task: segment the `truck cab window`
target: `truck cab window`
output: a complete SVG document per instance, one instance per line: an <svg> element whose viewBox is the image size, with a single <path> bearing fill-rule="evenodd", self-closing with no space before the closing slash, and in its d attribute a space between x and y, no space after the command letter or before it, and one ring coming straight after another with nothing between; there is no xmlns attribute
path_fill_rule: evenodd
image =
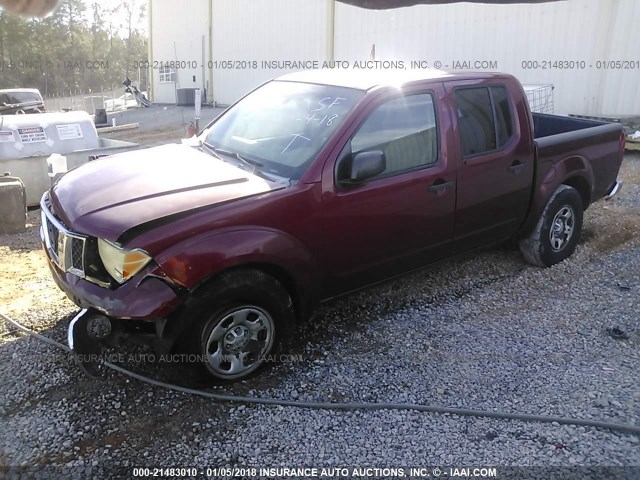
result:
<svg viewBox="0 0 640 480"><path fill-rule="evenodd" d="M463 154L465 157L472 156L495 150L506 145L514 133L513 117L508 95L505 87L482 87L480 88L465 88L456 90L455 97L458 114L458 121Z"/></svg>
<svg viewBox="0 0 640 480"><path fill-rule="evenodd" d="M471 156L496 149L496 129L495 129L491 99L488 88L468 88L460 89L455 91L455 97L458 113L458 119L463 155L466 156Z"/></svg>
<svg viewBox="0 0 640 480"><path fill-rule="evenodd" d="M365 151L381 150L385 153L387 169L379 176L384 176L436 163L437 159L437 136L434 103L431 95L426 93L400 97L387 101L376 107L360 127L351 141L351 149L353 154Z"/></svg>

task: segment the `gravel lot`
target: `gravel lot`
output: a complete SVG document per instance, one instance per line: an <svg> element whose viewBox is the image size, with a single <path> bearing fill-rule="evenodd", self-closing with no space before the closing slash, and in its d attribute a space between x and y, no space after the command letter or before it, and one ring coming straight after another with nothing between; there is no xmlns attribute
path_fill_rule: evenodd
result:
<svg viewBox="0 0 640 480"><path fill-rule="evenodd" d="M595 204L586 212L583 238L573 258L546 270L526 265L517 251L501 248L459 258L325 306L310 323L303 325L291 358L258 378L214 391L287 399L326 401L407 402L456 407L592 419L640 425L640 326L640 154L627 155L620 175L626 186L615 200ZM0 474L18 475L20 465L41 468L44 476L111 478L131 476L130 466L264 467L269 466L640 466L640 436L591 428L402 411L344 412L218 403L145 385L110 372L103 381L86 378L64 353L0 326ZM68 321L77 309L54 287L38 245L38 212L30 212L28 233L0 237L0 310L40 332L64 343ZM155 366L127 360L122 366L165 378L166 372ZM616 326L630 338L617 341L607 331Z"/></svg>

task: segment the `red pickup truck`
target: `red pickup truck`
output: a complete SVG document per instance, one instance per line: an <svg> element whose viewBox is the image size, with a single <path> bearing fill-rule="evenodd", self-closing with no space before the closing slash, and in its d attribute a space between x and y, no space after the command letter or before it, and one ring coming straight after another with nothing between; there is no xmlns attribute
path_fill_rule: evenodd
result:
<svg viewBox="0 0 640 480"><path fill-rule="evenodd" d="M116 155L87 164L65 174L42 199L42 239L55 281L83 311L71 322L69 338L75 352L95 352L98 343L115 343L125 335L153 344L160 352L190 352L197 370L216 381L240 380L260 369L291 336L296 324L324 301L463 252L511 239L518 240L525 259L538 266L550 266L571 256L579 239L585 209L593 202L616 193L625 139L620 125L531 113L522 87L514 77L505 74L425 72L362 74L316 71L291 74L262 85L229 108L186 145L169 145Z"/></svg>

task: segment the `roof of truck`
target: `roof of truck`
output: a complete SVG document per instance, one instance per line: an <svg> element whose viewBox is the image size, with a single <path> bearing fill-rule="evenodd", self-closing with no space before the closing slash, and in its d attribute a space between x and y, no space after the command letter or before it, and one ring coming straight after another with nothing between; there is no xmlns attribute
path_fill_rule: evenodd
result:
<svg viewBox="0 0 640 480"><path fill-rule="evenodd" d="M320 69L296 72L280 76L275 80L321 84L366 90L385 85L401 85L409 82L425 80L478 78L478 79L499 77L505 74L493 72L471 72L438 70L434 69L403 70L347 69L341 70L333 69Z"/></svg>
<svg viewBox="0 0 640 480"><path fill-rule="evenodd" d="M40 92L38 89L30 88L13 88L9 89L0 89L0 93L8 93L23 92L36 93L40 94Z"/></svg>

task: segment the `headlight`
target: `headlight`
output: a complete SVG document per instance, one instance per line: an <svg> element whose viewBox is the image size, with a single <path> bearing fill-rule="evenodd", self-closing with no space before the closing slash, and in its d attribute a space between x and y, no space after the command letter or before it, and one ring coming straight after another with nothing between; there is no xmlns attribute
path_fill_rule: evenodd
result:
<svg viewBox="0 0 640 480"><path fill-rule="evenodd" d="M107 271L115 280L121 284L125 282L137 273L151 261L151 257L141 249L125 250L103 239L98 239L98 252Z"/></svg>

